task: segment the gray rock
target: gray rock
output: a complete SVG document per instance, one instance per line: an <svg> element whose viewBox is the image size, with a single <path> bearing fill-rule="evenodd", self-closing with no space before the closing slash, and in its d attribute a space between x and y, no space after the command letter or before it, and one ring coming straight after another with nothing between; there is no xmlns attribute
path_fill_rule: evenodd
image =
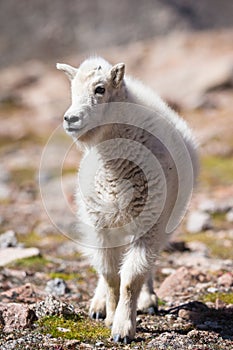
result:
<svg viewBox="0 0 233 350"><path fill-rule="evenodd" d="M17 247L18 245L18 243L16 235L14 231L12 230L10 230L0 235L0 249L6 248L9 247Z"/></svg>
<svg viewBox="0 0 233 350"><path fill-rule="evenodd" d="M200 211L194 211L190 213L187 219L187 223L186 226L187 230L191 233L195 233L212 228L212 222L210 214Z"/></svg>
<svg viewBox="0 0 233 350"><path fill-rule="evenodd" d="M70 315L75 314L75 311L73 305L63 302L59 300L54 296L50 295L45 298L45 300L39 302L33 305L33 310L34 310L37 317L37 318L41 318L46 316L59 315Z"/></svg>
<svg viewBox="0 0 233 350"><path fill-rule="evenodd" d="M5 183L9 181L11 177L9 172L0 165L0 181L1 183Z"/></svg>
<svg viewBox="0 0 233 350"><path fill-rule="evenodd" d="M210 214L217 214L226 213L231 209L232 205L227 201L218 202L211 199L207 199L200 203L199 208L199 210Z"/></svg>
<svg viewBox="0 0 233 350"><path fill-rule="evenodd" d="M69 291L69 290L66 283L63 279L59 278L55 278L53 279L48 281L45 289L46 293L54 295L62 296L63 295L67 292Z"/></svg>
<svg viewBox="0 0 233 350"><path fill-rule="evenodd" d="M227 221L232 223L233 221L233 209L231 209L226 215L226 219Z"/></svg>
<svg viewBox="0 0 233 350"><path fill-rule="evenodd" d="M0 200L7 200L10 196L10 187L6 184L4 183L0 183Z"/></svg>

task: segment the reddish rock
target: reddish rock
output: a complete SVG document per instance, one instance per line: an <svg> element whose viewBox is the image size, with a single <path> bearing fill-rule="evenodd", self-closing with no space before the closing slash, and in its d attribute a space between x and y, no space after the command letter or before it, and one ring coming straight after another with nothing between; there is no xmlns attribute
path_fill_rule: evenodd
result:
<svg viewBox="0 0 233 350"><path fill-rule="evenodd" d="M188 310L182 309L180 311L179 309L178 316L181 318L185 320L189 321L193 323L198 323L202 319L200 313L201 312Z"/></svg>
<svg viewBox="0 0 233 350"><path fill-rule="evenodd" d="M24 329L30 327L36 318L34 311L30 309L28 305L16 303L0 303L0 313L1 317L0 320L3 324L4 328L3 329L4 332L9 333L19 329Z"/></svg>
<svg viewBox="0 0 233 350"><path fill-rule="evenodd" d="M40 293L36 289L32 284L29 283L25 284L25 285L10 289L0 294L0 299L3 301L7 301L12 300L10 301L24 302L31 303L37 301Z"/></svg>
<svg viewBox="0 0 233 350"><path fill-rule="evenodd" d="M221 276L218 279L218 284L226 287L231 287L233 284L233 274L229 272L225 273Z"/></svg>
<svg viewBox="0 0 233 350"><path fill-rule="evenodd" d="M161 285L157 292L158 297L163 298L176 295L177 293L181 293L191 285L192 277L192 276L189 270L185 267L181 267L175 272L166 278Z"/></svg>
<svg viewBox="0 0 233 350"><path fill-rule="evenodd" d="M207 311L208 313L208 308L206 304L202 303L203 302L193 301L195 302L191 302L185 305L184 303L183 307L178 312L178 316L181 318L196 324L203 321Z"/></svg>

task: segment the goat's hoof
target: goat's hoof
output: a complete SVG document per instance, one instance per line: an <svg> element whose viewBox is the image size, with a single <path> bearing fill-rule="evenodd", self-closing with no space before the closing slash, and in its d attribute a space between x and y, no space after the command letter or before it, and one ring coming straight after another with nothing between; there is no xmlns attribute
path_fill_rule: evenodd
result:
<svg viewBox="0 0 233 350"><path fill-rule="evenodd" d="M124 344L130 344L132 340L133 339L131 339L127 336L126 336L122 338L120 335L121 334L117 334L112 337L114 342L120 342Z"/></svg>
<svg viewBox="0 0 233 350"><path fill-rule="evenodd" d="M151 306L147 309L147 313L150 315L154 315L158 313L158 309L157 306Z"/></svg>
<svg viewBox="0 0 233 350"><path fill-rule="evenodd" d="M102 320L106 317L105 316L102 312L97 312L99 311L95 312L96 311L93 312L92 312L90 316L92 319L98 320Z"/></svg>
<svg viewBox="0 0 233 350"><path fill-rule="evenodd" d="M131 339L127 336L126 335L123 339L123 343L126 344L130 344L132 340L133 339Z"/></svg>

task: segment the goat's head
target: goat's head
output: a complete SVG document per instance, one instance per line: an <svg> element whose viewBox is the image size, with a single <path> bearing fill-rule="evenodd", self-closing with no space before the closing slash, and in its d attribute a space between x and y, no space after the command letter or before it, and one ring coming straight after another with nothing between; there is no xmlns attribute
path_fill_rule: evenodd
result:
<svg viewBox="0 0 233 350"><path fill-rule="evenodd" d="M72 103L68 110L65 112L63 125L67 133L71 134L71 136L75 137L79 136L79 133L89 124L92 112L95 106L102 104L107 104L110 102L118 102L126 100L126 91L124 83L124 77L125 65L121 63L111 66L108 62L101 58L92 58L83 62L78 69L66 64L57 64L57 69L64 71L71 81L71 85Z"/></svg>

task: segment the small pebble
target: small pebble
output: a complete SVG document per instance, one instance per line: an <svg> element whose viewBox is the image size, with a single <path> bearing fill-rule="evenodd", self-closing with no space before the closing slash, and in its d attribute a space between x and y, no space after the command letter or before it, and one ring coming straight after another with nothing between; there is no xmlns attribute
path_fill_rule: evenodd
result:
<svg viewBox="0 0 233 350"><path fill-rule="evenodd" d="M95 343L96 348L97 347L101 347L104 346L104 343L101 341L99 341Z"/></svg>
<svg viewBox="0 0 233 350"><path fill-rule="evenodd" d="M53 279L48 281L46 285L45 291L49 294L61 296L68 292L67 284L66 283L63 279L59 278L55 278Z"/></svg>
<svg viewBox="0 0 233 350"><path fill-rule="evenodd" d="M233 209L231 209L226 215L226 220L231 223L233 222Z"/></svg>

